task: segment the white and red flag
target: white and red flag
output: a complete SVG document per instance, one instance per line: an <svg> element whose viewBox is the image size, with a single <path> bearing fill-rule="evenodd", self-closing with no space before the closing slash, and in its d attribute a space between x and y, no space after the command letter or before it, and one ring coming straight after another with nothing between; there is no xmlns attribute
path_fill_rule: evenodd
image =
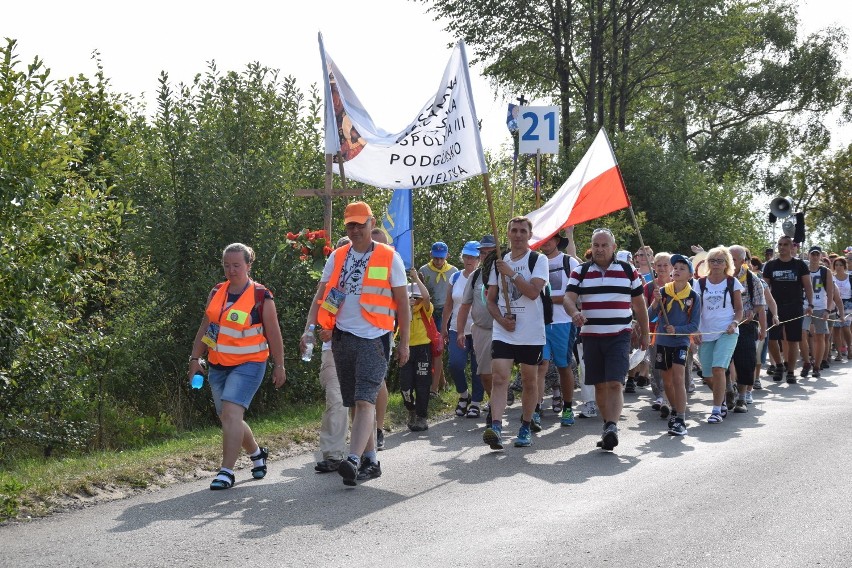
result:
<svg viewBox="0 0 852 568"><path fill-rule="evenodd" d="M533 222L533 234L529 245L536 249L540 243L549 239L564 227L575 225L598 218L629 206L629 199L611 146L605 131L601 129L592 144L575 169L557 192L540 208L526 215Z"/></svg>

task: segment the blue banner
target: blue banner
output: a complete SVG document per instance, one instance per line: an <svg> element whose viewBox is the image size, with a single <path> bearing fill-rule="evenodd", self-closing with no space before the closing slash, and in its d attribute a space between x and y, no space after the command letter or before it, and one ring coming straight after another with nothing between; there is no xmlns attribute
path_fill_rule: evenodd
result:
<svg viewBox="0 0 852 568"><path fill-rule="evenodd" d="M405 265L406 270L411 270L413 262L413 205L411 189L396 189L382 223L383 227L388 234L393 246L400 255Z"/></svg>

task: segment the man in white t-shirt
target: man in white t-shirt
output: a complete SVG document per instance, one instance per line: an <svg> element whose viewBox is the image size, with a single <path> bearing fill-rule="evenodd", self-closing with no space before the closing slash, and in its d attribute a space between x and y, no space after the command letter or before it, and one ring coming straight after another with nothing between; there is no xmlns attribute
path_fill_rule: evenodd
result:
<svg viewBox="0 0 852 568"><path fill-rule="evenodd" d="M554 411L560 413L560 426L572 426L575 422L572 406L573 402L574 378L571 366L573 362L574 327L563 305L563 299L570 275L580 264L577 260L560 251L567 246L569 238L557 233L541 244L539 250L548 260L549 281L553 306L552 323L545 325L546 343L543 350L543 363L538 370L539 404L543 396L545 376L549 365L547 361L553 360L559 374L560 387L558 395L554 393L553 400ZM540 428L540 406L533 416L533 429Z"/></svg>
<svg viewBox="0 0 852 568"><path fill-rule="evenodd" d="M351 243L333 251L327 261L307 318L306 333L312 323L324 329L333 329L332 348L344 406L354 408L350 438L349 456L340 463L337 470L346 485L355 486L357 481L381 477L381 468L376 456L375 408L377 396L386 375L390 350L390 338L396 321L399 327L398 362L401 367L407 362L409 355L410 310L408 306L407 277L402 259L390 246L372 241L371 232L376 222L369 205L362 201L347 205L344 215L346 231Z"/></svg>
<svg viewBox="0 0 852 568"><path fill-rule="evenodd" d="M537 399L537 366L541 362L542 350L546 340L543 308L540 294L548 278L548 266L545 257L529 249L529 242L532 232L532 223L527 217L514 217L507 225L510 250L502 258L495 261L495 268L488 276L487 306L494 319L492 339L492 365L493 381L491 399L492 422L483 434L483 441L493 449L502 449L502 419L512 367L515 362L520 364L523 388L522 395L522 423L515 444L518 448L531 446L531 422Z"/></svg>

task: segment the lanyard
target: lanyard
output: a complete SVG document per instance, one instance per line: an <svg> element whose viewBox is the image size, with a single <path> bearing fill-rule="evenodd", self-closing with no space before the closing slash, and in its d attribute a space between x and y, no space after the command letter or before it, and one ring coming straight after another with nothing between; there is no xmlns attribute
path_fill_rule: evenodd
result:
<svg viewBox="0 0 852 568"><path fill-rule="evenodd" d="M347 272L346 266L349 260L349 256L354 248L350 247L344 260L343 266L343 270L340 277L338 288L342 290L353 275L355 271L355 267L360 261L364 259L366 255L372 252L374 248L374 242L368 250L361 254L361 257L353 262L351 271Z"/></svg>

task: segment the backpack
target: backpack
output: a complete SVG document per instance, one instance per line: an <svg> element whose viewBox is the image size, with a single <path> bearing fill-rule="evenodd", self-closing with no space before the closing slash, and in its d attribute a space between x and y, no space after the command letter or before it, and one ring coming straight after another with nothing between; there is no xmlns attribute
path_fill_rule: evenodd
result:
<svg viewBox="0 0 852 568"><path fill-rule="evenodd" d="M267 288L261 284L253 282L255 289L255 308L257 311L260 319L259 324L263 326L263 304L267 292ZM211 297L216 294L224 283L218 283L213 288L211 292ZM266 336L266 330L264 326L264 336Z"/></svg>
<svg viewBox="0 0 852 568"><path fill-rule="evenodd" d="M726 281L727 283L726 290L728 294L733 300L734 282L734 276L727 276ZM706 286L707 277L705 276L698 279L699 287L701 291L701 297L702 307L704 304L704 294L706 290ZM724 308L726 305L726 298L723 293L723 302L722 307Z"/></svg>
<svg viewBox="0 0 852 568"><path fill-rule="evenodd" d="M593 261L587 261L580 266L580 271L578 275L578 285L584 280L585 276L592 265ZM632 276L634 269L629 263L616 259L615 262L621 266L625 274L632 281Z"/></svg>
<svg viewBox="0 0 852 568"><path fill-rule="evenodd" d="M553 304L549 282L546 282L540 293L540 297L542 301L543 312L545 325L551 324L553 320ZM540 254L531 250L528 259L528 266L530 274L532 275L534 267ZM563 262L563 267L564 267L567 257L565 255Z"/></svg>

